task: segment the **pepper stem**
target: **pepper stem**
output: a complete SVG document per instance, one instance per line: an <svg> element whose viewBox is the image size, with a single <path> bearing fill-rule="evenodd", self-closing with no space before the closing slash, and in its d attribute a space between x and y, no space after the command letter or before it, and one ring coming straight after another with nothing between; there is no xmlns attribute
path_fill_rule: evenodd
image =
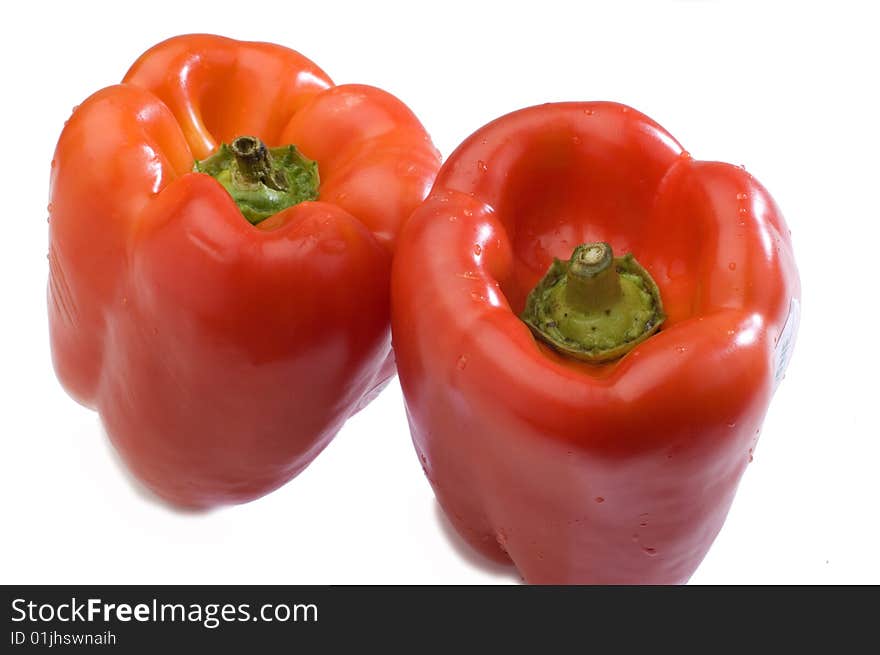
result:
<svg viewBox="0 0 880 655"><path fill-rule="evenodd" d="M565 297L569 305L579 312L587 313L610 307L621 296L621 286L618 273L613 265L613 253L609 244L602 242L578 245L571 258L566 276L566 290Z"/></svg>
<svg viewBox="0 0 880 655"><path fill-rule="evenodd" d="M317 163L303 156L293 145L269 149L259 138L252 136L239 136L229 144L221 144L216 153L204 160L194 162L194 171L207 174L215 178L230 194L247 220L255 224L286 208L304 201L317 199L319 184Z"/></svg>
<svg viewBox="0 0 880 655"><path fill-rule="evenodd" d="M230 143L230 147L238 165L239 173L243 180L252 184L262 183L276 190L286 191L288 187L283 168L274 168L271 153L262 141L254 137L248 136L240 136Z"/></svg>
<svg viewBox="0 0 880 655"><path fill-rule="evenodd" d="M538 338L562 353L588 362L606 362L622 356L658 330L665 317L658 288L649 274L630 253L616 259L609 244L598 242L579 245L574 251L569 261L555 260L544 277L530 293L521 318Z"/></svg>

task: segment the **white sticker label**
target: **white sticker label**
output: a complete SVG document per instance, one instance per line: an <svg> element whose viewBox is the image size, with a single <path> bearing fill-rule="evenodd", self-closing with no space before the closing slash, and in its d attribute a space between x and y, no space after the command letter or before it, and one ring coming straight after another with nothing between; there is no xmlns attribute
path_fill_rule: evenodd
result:
<svg viewBox="0 0 880 655"><path fill-rule="evenodd" d="M800 304L798 298L792 298L790 305L789 312L785 324L776 344L774 354L774 389L778 386L784 377L795 343L800 317Z"/></svg>

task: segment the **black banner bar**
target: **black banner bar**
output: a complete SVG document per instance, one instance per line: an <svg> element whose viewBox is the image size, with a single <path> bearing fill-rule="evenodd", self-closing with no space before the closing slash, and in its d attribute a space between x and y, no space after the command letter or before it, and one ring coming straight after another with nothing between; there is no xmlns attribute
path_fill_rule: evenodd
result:
<svg viewBox="0 0 880 655"><path fill-rule="evenodd" d="M670 646L705 651L737 643L762 651L773 641L789 652L797 642L836 652L877 642L870 632L877 618L877 587L287 587L209 586L204 587L27 586L1 588L7 629L0 642L0 652L13 653L45 648L129 652L207 652L360 652L361 648L403 647L413 654L443 646L468 653L478 641L495 646L495 653L506 643L520 648L531 642L542 653L568 652L572 647L584 650L602 646L605 652L630 652L638 647Z"/></svg>

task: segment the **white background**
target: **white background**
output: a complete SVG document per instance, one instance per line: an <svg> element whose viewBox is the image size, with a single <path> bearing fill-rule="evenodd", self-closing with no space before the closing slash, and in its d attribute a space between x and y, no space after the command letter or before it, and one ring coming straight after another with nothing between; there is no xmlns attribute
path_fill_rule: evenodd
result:
<svg viewBox="0 0 880 655"><path fill-rule="evenodd" d="M872 3L655 1L650 3L464 2L196 2L11 4L4 9L0 158L2 192L0 331L0 583L517 583L513 570L489 564L464 547L441 516L412 449L396 381L370 407L349 422L331 445L302 475L277 492L250 504L201 514L178 513L154 501L122 470L94 414L71 401L54 378L49 356L45 302L49 163L57 136L72 107L99 88L118 81L142 50L171 35L196 31L285 44L315 60L335 81L377 84L402 98L419 116L444 154L483 123L510 110L547 101L607 99L629 103L663 124L695 157L743 164L771 190L791 227L803 285L803 317L794 359L772 403L759 444L723 531L692 581L696 583L880 583L880 431L878 427L878 192L880 188L877 19L867 14Z"/></svg>

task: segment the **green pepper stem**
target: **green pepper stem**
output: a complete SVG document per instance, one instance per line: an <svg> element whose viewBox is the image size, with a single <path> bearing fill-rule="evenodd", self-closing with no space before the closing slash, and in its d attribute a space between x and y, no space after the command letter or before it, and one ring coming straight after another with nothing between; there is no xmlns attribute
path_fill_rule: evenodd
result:
<svg viewBox="0 0 880 655"><path fill-rule="evenodd" d="M613 252L609 244L602 242L579 245L572 255L566 275L567 279L565 297L568 303L574 310L586 313L607 309L617 301L621 294L621 289L619 276L614 266Z"/></svg>
<svg viewBox="0 0 880 655"><path fill-rule="evenodd" d="M215 153L206 159L194 163L194 171L207 174L215 178L233 198L244 216L249 222L256 224L272 215L298 203L318 199L319 177L316 162L307 159L292 145L269 149L259 138L252 136L239 136L228 145L222 144Z"/></svg>
<svg viewBox="0 0 880 655"><path fill-rule="evenodd" d="M579 245L568 261L555 259L546 274L529 295L521 317L536 337L562 353L580 360L592 362L607 362L622 356L658 330L665 317L658 288L649 274L630 253L616 259L609 244L598 242Z"/></svg>

